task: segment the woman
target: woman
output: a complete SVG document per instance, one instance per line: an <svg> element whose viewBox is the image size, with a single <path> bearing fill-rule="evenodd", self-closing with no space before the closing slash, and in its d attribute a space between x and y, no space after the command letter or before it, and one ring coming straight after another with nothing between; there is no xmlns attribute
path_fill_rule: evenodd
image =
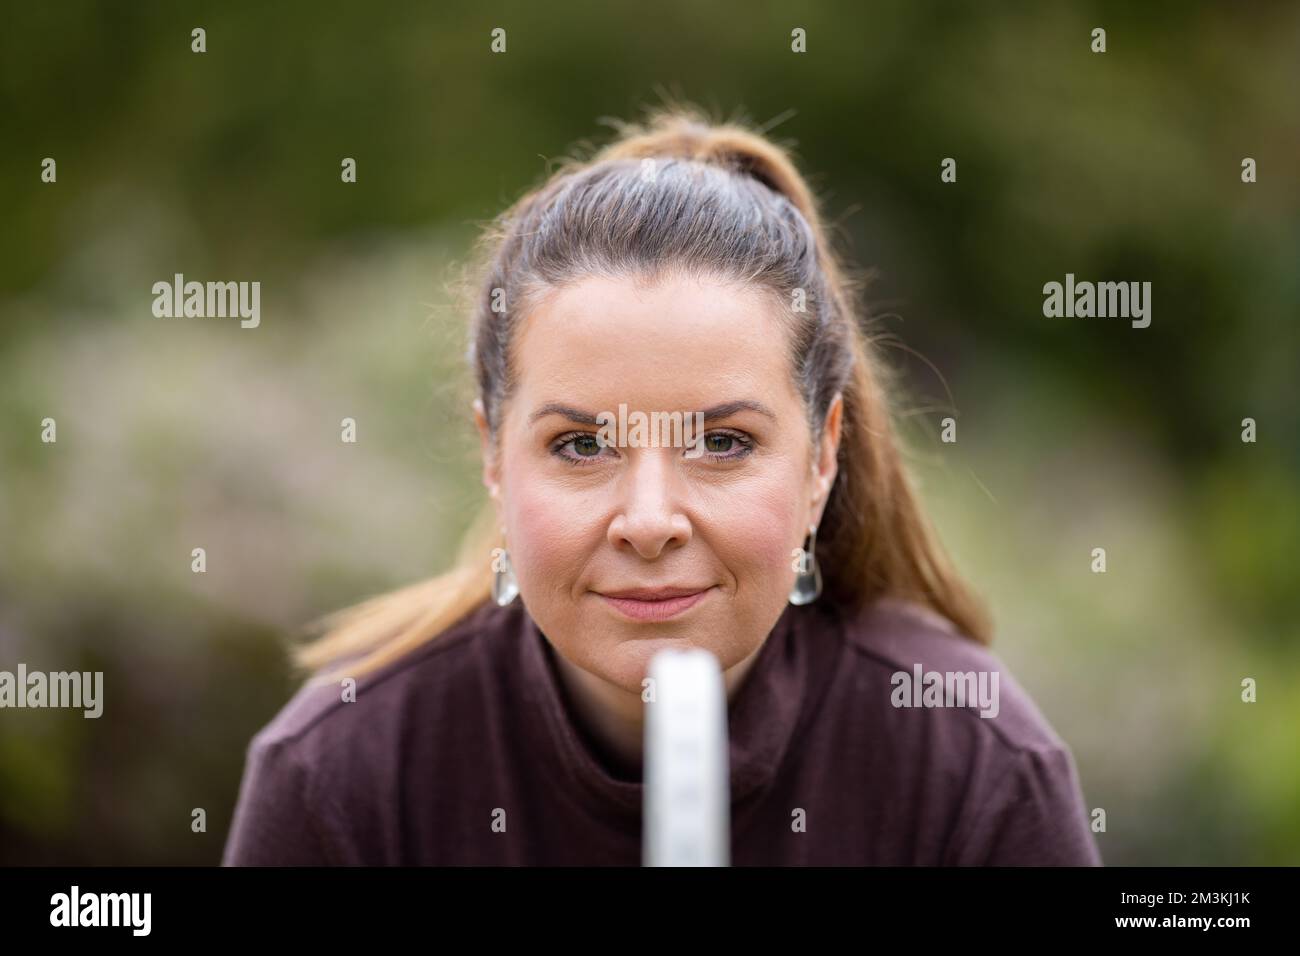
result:
<svg viewBox="0 0 1300 956"><path fill-rule="evenodd" d="M298 654L314 677L251 743L225 864L639 864L641 860L643 683L651 657L664 647L704 647L722 667L729 725L731 856L733 864L1099 864L1070 751L991 653L985 616L929 532L897 451L881 371L861 330L854 293L828 241L812 195L784 151L754 132L672 109L622 134L587 162L571 161L500 217L485 237L470 348L488 508L451 573L336 614L327 633ZM642 421L703 422L658 442L604 426L640 415Z"/></svg>

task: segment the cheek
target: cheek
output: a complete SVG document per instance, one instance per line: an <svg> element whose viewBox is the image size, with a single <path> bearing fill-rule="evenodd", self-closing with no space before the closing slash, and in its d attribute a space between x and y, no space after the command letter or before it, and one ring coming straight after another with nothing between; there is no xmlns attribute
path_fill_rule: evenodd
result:
<svg viewBox="0 0 1300 956"><path fill-rule="evenodd" d="M716 497L702 518L711 532L709 539L724 563L740 577L770 579L784 576L791 567L791 550L802 545L800 491L796 483L783 481L767 483Z"/></svg>
<svg viewBox="0 0 1300 956"><path fill-rule="evenodd" d="M575 506L570 496L559 494L545 483L516 468L515 473L507 475L506 518L507 544L522 585L525 576L544 590L563 589L582 566L600 536L594 534L591 512Z"/></svg>

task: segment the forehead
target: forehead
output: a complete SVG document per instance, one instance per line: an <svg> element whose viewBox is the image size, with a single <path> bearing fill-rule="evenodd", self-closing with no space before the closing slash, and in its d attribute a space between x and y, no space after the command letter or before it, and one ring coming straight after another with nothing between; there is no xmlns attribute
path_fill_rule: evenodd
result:
<svg viewBox="0 0 1300 956"><path fill-rule="evenodd" d="M745 394L772 404L798 403L790 376L786 326L778 303L758 289L707 278L673 275L648 285L629 278L589 277L553 292L524 321L516 343L517 394L526 403L587 397L589 401L627 402L647 410L701 408Z"/></svg>

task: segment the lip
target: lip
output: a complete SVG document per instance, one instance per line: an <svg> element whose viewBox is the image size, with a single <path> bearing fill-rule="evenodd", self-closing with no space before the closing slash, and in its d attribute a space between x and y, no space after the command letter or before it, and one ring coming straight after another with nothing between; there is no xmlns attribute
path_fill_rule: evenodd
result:
<svg viewBox="0 0 1300 956"><path fill-rule="evenodd" d="M659 588L636 588L607 593L600 593L600 597L610 606L625 617L638 621L660 621L669 619L683 613L700 602L712 591L712 587L702 588L663 587Z"/></svg>

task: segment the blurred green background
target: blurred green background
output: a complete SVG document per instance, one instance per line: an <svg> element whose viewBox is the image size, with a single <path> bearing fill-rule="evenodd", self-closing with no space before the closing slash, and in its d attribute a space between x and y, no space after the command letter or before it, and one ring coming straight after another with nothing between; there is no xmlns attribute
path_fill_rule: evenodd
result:
<svg viewBox="0 0 1300 956"><path fill-rule="evenodd" d="M1300 863L1300 437L1296 382L1300 353L1300 9L1295 4L775 3L539 4L153 3L11 4L0 43L0 669L104 670L105 715L96 722L69 711L0 711L0 863L214 863L220 858L248 740L293 692L283 648L309 619L443 569L481 493L463 362L465 319L447 292L478 226L539 180L549 159L609 134L600 117L634 118L669 94L764 125L793 146L853 262L877 271L867 296L908 388L903 419L924 496L960 565L992 602L1000 654L1076 754L1088 806L1108 811L1100 846L1107 864ZM262 327L244 331L235 319L154 319L151 285L178 272L197 280L260 280ZM1152 326L1138 330L1122 319L1045 319L1041 286L1070 272L1080 279L1152 281ZM939 443L940 418L957 417L958 443ZM958 159L958 183L940 183L941 158ZM340 183L342 157L358 159L358 183ZM207 548L207 574L190 572L191 548ZM339 421L357 419L358 443L340 442ZM1107 548L1108 573L1090 572L1092 548ZM507 53L489 52L492 28L507 29ZM57 444L39 441L43 417L57 419ZM808 53L790 52L792 28L807 29ZM57 159L58 183L40 182L42 158ZM1258 680L1258 703L1239 700L1245 676ZM207 30L207 53L191 53L191 28ZM1089 51L1095 26L1107 28L1108 52ZM1257 160L1259 182L1241 183L1241 160ZM207 833L190 832L193 807L207 809ZM1258 421L1258 442L1241 442L1242 418Z"/></svg>

